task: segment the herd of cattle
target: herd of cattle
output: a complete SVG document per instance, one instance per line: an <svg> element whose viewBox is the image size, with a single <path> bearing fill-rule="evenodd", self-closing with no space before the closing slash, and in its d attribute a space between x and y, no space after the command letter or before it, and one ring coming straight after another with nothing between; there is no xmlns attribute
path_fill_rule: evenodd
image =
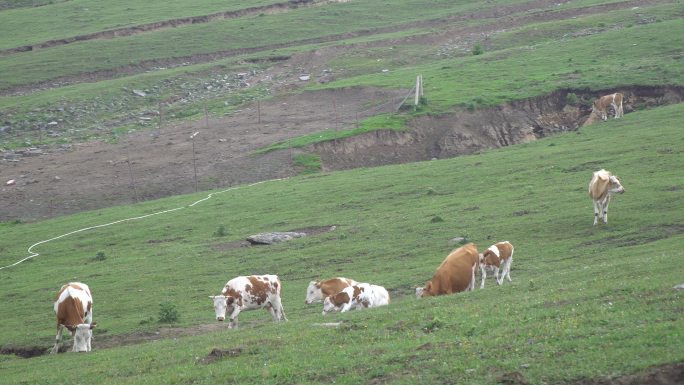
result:
<svg viewBox="0 0 684 385"><path fill-rule="evenodd" d="M414 291L417 297L437 296L475 290L476 272L479 268L481 276L480 289L484 288L488 270L493 270L497 284L501 285L506 277L511 282L510 271L514 248L509 241L495 243L480 254L475 243L469 243L452 251L437 268L431 280ZM212 296L217 321L224 321L228 315L228 328L238 328L237 316L242 311L266 308L276 322L287 320L283 307L281 297L282 284L277 275L252 275L236 277L227 282L220 295ZM72 352L87 352L91 350L92 330L97 326L93 320L93 299L89 288L85 283L73 282L65 285L58 292L54 306L57 322L57 335L51 353L57 353L61 345L63 328L69 329L73 338ZM321 281L312 281L308 286L305 300L306 304L323 302L323 315L335 311L345 312L351 310L389 305L390 299L389 293L384 287L367 283L360 283L352 279L338 277ZM594 204L594 226L600 217L606 224L608 205L612 193L624 193L625 189L611 172L602 169L593 173L589 186L589 194ZM622 94L616 93L599 98L594 104L593 112L598 113L605 120L607 106L613 106L616 118L622 116Z"/></svg>

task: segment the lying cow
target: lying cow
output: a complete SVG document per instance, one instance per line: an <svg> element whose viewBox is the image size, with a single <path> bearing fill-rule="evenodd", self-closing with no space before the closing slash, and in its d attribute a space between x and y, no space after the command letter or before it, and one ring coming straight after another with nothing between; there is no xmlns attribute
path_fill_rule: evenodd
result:
<svg viewBox="0 0 684 385"><path fill-rule="evenodd" d="M311 304L317 302L323 302L324 298L338 293L348 286L359 284L352 279L338 277L320 281L311 281L308 287L305 302L307 304Z"/></svg>
<svg viewBox="0 0 684 385"><path fill-rule="evenodd" d="M477 247L474 243L469 243L451 252L445 259L437 269L431 280L427 282L425 286L416 288L416 297L420 298L430 296L435 296L473 290L475 283L475 273L479 263L479 255Z"/></svg>
<svg viewBox="0 0 684 385"><path fill-rule="evenodd" d="M323 315L333 311L346 312L350 310L377 307L389 304L389 294L385 288L381 286L364 283L358 283L354 285L346 287L336 294L326 297L324 301Z"/></svg>
<svg viewBox="0 0 684 385"><path fill-rule="evenodd" d="M593 200L595 217L593 224L595 226L600 215L606 225L607 223L607 217L608 207L612 192L621 194L625 192L625 191L618 178L608 171L601 169L601 170L594 172L588 188L589 194Z"/></svg>
<svg viewBox="0 0 684 385"><path fill-rule="evenodd" d="M593 102L592 113L595 113L601 117L604 121L607 120L607 111L608 107L612 107L614 111L614 118L616 119L624 116L622 104L623 102L623 94L619 93L613 93L615 94L607 95L603 96Z"/></svg>
<svg viewBox="0 0 684 385"><path fill-rule="evenodd" d="M486 277L486 269L493 269L495 274L496 281L498 285L502 284L505 277L507 277L510 283L510 266L511 266L514 249L513 245L509 241L499 242L491 246L480 255L480 260L481 282L480 289L484 288ZM499 270L502 264L503 266L503 271L500 279L499 277Z"/></svg>
<svg viewBox="0 0 684 385"><path fill-rule="evenodd" d="M72 282L62 286L57 295L54 304L54 311L56 315L57 323L57 333L54 346L51 350L51 353L58 353L61 346L63 328L67 328L71 332L73 339L72 352L87 352L91 351L92 330L96 327L96 323L92 321L93 313L93 302L90 290L86 284L77 282Z"/></svg>
<svg viewBox="0 0 684 385"><path fill-rule="evenodd" d="M254 275L250 276L239 276L227 282L222 291L221 295L213 296L208 297L213 300L217 321L224 321L228 312L229 317L229 328L237 328L238 324L237 318L240 312L244 310L251 310L263 308L269 311L275 322L282 320L287 321L282 304L280 295L282 286L279 278L275 275Z"/></svg>

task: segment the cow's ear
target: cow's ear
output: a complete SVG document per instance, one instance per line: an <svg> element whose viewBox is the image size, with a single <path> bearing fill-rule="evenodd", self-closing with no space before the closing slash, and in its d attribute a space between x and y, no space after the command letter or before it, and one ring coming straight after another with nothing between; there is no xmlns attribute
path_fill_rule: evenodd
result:
<svg viewBox="0 0 684 385"><path fill-rule="evenodd" d="M90 328L91 330L93 329L97 326L97 322L93 322L90 324Z"/></svg>

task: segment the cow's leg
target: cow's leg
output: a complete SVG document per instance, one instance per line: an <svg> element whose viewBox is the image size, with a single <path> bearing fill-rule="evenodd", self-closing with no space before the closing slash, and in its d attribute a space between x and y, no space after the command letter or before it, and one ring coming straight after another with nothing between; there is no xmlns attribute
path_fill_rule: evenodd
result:
<svg viewBox="0 0 684 385"><path fill-rule="evenodd" d="M238 327L238 320L237 318L241 310L239 306L234 306L234 308L229 318L229 323L228 327L237 329Z"/></svg>
<svg viewBox="0 0 684 385"><path fill-rule="evenodd" d="M602 207L603 211L603 220L606 225L607 223L607 217L608 207L610 199L610 195L608 195L603 203Z"/></svg>
<svg viewBox="0 0 684 385"><path fill-rule="evenodd" d="M600 209L600 205L598 201L594 201L593 203L594 207L594 220L593 225L595 226L597 223L599 215Z"/></svg>
<svg viewBox="0 0 684 385"><path fill-rule="evenodd" d="M501 285L503 280L503 274L500 279L499 274L499 272L500 270L498 266L494 266L495 278L498 285Z"/></svg>
<svg viewBox="0 0 684 385"><path fill-rule="evenodd" d="M507 261L505 262L504 273L502 277L502 283L505 276L509 281L510 282L512 282L510 275L510 267L512 263L512 257L513 256L509 257Z"/></svg>
<svg viewBox="0 0 684 385"><path fill-rule="evenodd" d="M265 309L270 313L274 320L275 321L279 320L278 319L278 315L276 310L272 303L268 303L267 305L266 303Z"/></svg>
<svg viewBox="0 0 684 385"><path fill-rule="evenodd" d="M480 289L483 289L485 285L486 275L486 268L483 263L480 267L481 273L481 280Z"/></svg>
<svg viewBox="0 0 684 385"><path fill-rule="evenodd" d="M50 353L54 354L58 353L61 346L63 326L59 323L57 326L57 332L55 340L55 344L52 349Z"/></svg>

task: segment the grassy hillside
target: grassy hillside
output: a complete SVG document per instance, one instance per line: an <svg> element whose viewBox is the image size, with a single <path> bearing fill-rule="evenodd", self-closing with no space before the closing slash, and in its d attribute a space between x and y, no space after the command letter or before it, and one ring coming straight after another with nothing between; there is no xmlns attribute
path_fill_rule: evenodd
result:
<svg viewBox="0 0 684 385"><path fill-rule="evenodd" d="M183 206L173 212L78 233L35 247L41 255L21 265L0 271L4 315L0 333L2 344L50 346L54 332L51 302L59 285L75 279L88 283L94 292L97 327L91 354L65 354L24 359L1 355L3 383L77 383L83 381L114 384L247 383L456 383L493 384L504 374L518 371L532 383L564 383L583 378L630 373L653 365L684 360L682 293L671 288L682 281L684 187L681 180L684 106L676 105L628 114L624 119L596 124L574 132L523 145L452 159L293 178L231 189L191 207L187 206L205 195L184 196L70 216L37 223L5 223L1 225L0 264L5 265L25 256L28 245L81 228ZM290 322L273 325L264 311L241 313L241 331L224 330L140 344L102 349L97 344L162 327L157 321L160 303L172 303L181 316L173 326L189 330L216 323L208 296L217 293L227 280L239 274L277 273L283 281L283 303ZM453 246L448 240L461 235L483 247L505 239L516 245L511 282L499 287L489 281L485 290L421 300L412 297L413 287L425 282ZM304 289L311 279L342 275L387 286L393 302L384 308L321 317L321 306L304 306ZM592 204L585 191L592 171L603 167L617 173L628 191L611 202L608 225L593 226ZM334 231L274 246L235 248L234 243L254 233L336 225ZM203 360L213 348L240 349L235 355L206 364ZM338 329L313 326L324 321L343 321ZM221 237L214 235L222 224L228 235Z"/></svg>
<svg viewBox="0 0 684 385"><path fill-rule="evenodd" d="M428 108L422 112L439 113L458 107L475 108L548 93L559 88L605 89L630 84L683 84L682 51L684 31L684 8L681 3L664 1L633 6L625 2L575 1L565 3L506 0L477 4L465 1L434 1L426 8L423 1L394 0L387 2L349 2L288 9L282 12L251 14L235 18L154 30L129 36L89 40L0 56L0 72L13 75L0 78L0 115L11 129L0 133L1 145L11 148L47 143L59 144L96 138L115 139L123 132L141 128L137 116L154 116L163 104L167 119L184 119L200 116L204 108L217 115L234 113L243 103L272 96L280 77L273 83L263 82L262 72L272 65L271 58L339 51L322 60L314 70L306 62L291 69L309 71L332 70L337 81L309 88L337 88L368 85L405 88L411 87L418 72L424 76ZM139 6L117 2L72 1L0 12L0 25L18 25L0 38L0 48L100 31L199 15L198 5L183 7L183 1ZM200 2L206 14L264 5L271 2L240 2L227 5L208 0ZM207 84L234 82L237 72L257 72L251 88L215 88L207 92ZM38 128L59 119L67 123L51 129L60 133L59 139L49 139ZM384 127L381 118L363 123L370 130ZM132 95L132 89L148 90L145 99ZM483 55L470 54L475 43L484 47ZM45 30L22 29L29 21ZM52 14L64 15L53 22Z"/></svg>

